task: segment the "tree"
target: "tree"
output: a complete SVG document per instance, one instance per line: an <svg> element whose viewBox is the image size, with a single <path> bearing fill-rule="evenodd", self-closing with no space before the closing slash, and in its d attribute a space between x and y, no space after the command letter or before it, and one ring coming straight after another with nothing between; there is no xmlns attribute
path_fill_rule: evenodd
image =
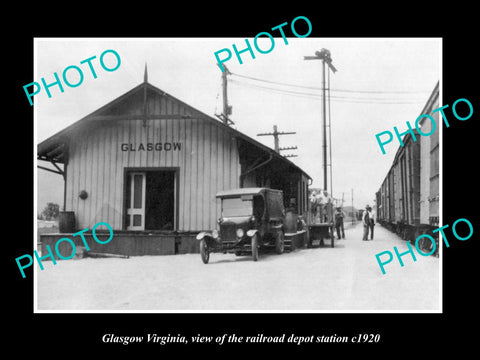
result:
<svg viewBox="0 0 480 360"><path fill-rule="evenodd" d="M54 220L58 219L59 213L59 205L54 203L49 202L45 207L42 212L41 214L45 220Z"/></svg>

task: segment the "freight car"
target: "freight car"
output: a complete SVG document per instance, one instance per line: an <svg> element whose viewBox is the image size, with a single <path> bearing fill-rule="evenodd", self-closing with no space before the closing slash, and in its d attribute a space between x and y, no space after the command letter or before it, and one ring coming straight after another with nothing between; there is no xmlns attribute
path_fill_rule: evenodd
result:
<svg viewBox="0 0 480 360"><path fill-rule="evenodd" d="M398 149L391 167L376 194L377 222L414 244L415 240L420 234L427 233L433 236L436 240L436 255L438 251L438 233L433 234L432 230L439 227L439 129L426 137L420 135L417 131L413 130L416 138L415 142L409 132L403 139L404 146ZM439 84L438 82L420 114L430 114L434 119L436 124L440 124L439 119L439 112L431 113L439 107ZM424 116L420 125L422 133L429 133L432 125ZM428 253L433 245L429 240L423 243L418 246Z"/></svg>

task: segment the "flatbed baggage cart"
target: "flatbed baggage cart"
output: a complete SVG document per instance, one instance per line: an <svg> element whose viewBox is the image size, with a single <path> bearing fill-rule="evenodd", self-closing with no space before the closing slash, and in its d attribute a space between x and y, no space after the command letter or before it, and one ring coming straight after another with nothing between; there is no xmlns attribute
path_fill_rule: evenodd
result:
<svg viewBox="0 0 480 360"><path fill-rule="evenodd" d="M319 241L319 246L324 246L324 239L330 239L330 245L333 249L334 245L334 224L331 222L325 222L327 223L309 224L308 227L308 246L309 248L313 247L313 241Z"/></svg>
<svg viewBox="0 0 480 360"><path fill-rule="evenodd" d="M307 243L309 248L313 247L313 242L318 241L320 246L324 246L324 239L330 239L330 246L334 248L334 226L333 205L331 200L327 196L325 203L313 202L311 204L311 210L308 214L307 221L307 230L308 228Z"/></svg>

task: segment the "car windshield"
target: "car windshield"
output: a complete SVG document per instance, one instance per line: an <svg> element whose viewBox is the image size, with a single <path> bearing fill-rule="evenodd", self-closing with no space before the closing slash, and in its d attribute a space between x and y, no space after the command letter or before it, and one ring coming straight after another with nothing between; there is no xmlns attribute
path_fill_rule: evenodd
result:
<svg viewBox="0 0 480 360"><path fill-rule="evenodd" d="M223 217L252 216L252 199L232 198L224 198L222 201L222 213Z"/></svg>

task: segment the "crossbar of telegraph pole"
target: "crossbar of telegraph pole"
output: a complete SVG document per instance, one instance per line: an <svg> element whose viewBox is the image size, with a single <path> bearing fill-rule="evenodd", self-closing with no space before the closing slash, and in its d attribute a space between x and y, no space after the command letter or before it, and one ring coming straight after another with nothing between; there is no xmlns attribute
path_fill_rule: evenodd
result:
<svg viewBox="0 0 480 360"><path fill-rule="evenodd" d="M279 132L277 129L277 125L274 125L273 128L273 132L271 133L261 133L256 135L259 136L273 136L274 138L274 148L277 153L280 153L280 150L287 149L291 149L289 148L280 148L279 145L279 135L285 135L296 134L296 132Z"/></svg>

